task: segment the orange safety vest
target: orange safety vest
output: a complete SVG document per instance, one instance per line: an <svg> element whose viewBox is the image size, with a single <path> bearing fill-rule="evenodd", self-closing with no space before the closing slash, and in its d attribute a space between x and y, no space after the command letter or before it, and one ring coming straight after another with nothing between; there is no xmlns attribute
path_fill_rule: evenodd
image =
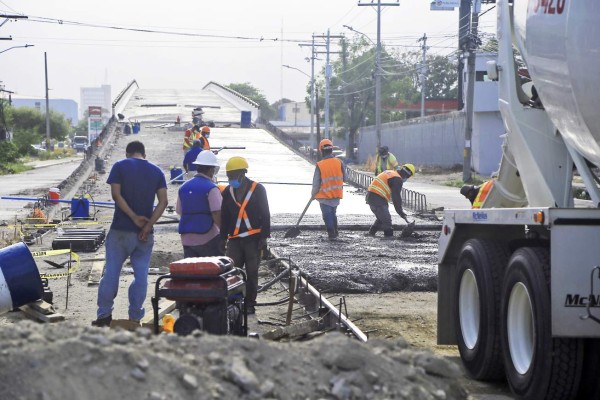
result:
<svg viewBox="0 0 600 400"><path fill-rule="evenodd" d="M321 184L319 192L316 194L315 198L320 199L339 199L343 198L343 177L342 164L340 160L336 158L327 158L317 162L317 167L319 168L321 177Z"/></svg>
<svg viewBox="0 0 600 400"><path fill-rule="evenodd" d="M486 182L485 182L480 188L476 197L472 205L473 210L474 209L480 209L487 196L493 185L493 181L491 180Z"/></svg>
<svg viewBox="0 0 600 400"><path fill-rule="evenodd" d="M384 198L389 202L393 201L392 200L392 194L391 189L388 183L388 180L395 177L401 178L400 174L394 170L386 170L378 175L373 181L369 187L368 191L379 195Z"/></svg>
<svg viewBox="0 0 600 400"><path fill-rule="evenodd" d="M246 195L242 204L238 203L235 197L233 188L230 185L230 193L233 199L240 209L236 223L236 226L234 230L233 235L228 235L228 239L237 238L241 238L260 233L262 229L253 229L251 225L246 212L245 209L250 199L253 192L257 185L256 181L252 183L252 184L249 190ZM239 234L242 219L244 220L247 230L247 231Z"/></svg>
<svg viewBox="0 0 600 400"><path fill-rule="evenodd" d="M188 150L191 148L192 144L192 138L191 140L192 133L191 129L188 129L185 131L183 145L183 150Z"/></svg>

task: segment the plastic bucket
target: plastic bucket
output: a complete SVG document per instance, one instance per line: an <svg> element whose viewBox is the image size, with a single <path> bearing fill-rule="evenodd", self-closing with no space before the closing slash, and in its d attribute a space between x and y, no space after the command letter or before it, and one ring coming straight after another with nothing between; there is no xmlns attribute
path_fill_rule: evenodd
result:
<svg viewBox="0 0 600 400"><path fill-rule="evenodd" d="M89 209L90 207L89 200L84 198L72 198L71 203L71 218L89 218Z"/></svg>
<svg viewBox="0 0 600 400"><path fill-rule="evenodd" d="M27 246L23 243L18 243L2 249L0 249L0 315L27 304L42 298L43 294L43 287L37 266Z"/></svg>
<svg viewBox="0 0 600 400"><path fill-rule="evenodd" d="M251 126L251 112L249 111L242 111L241 114L241 122L240 124L241 128L250 128Z"/></svg>
<svg viewBox="0 0 600 400"><path fill-rule="evenodd" d="M105 167L104 166L104 159L97 157L95 160L95 171L99 172L104 171Z"/></svg>
<svg viewBox="0 0 600 400"><path fill-rule="evenodd" d="M170 171L170 180L175 184L183 183L186 181L185 180L182 174L184 172L182 168L172 168Z"/></svg>
<svg viewBox="0 0 600 400"><path fill-rule="evenodd" d="M60 203L58 201L60 198L60 189L56 188L50 188L48 192L48 196L51 204L56 204Z"/></svg>

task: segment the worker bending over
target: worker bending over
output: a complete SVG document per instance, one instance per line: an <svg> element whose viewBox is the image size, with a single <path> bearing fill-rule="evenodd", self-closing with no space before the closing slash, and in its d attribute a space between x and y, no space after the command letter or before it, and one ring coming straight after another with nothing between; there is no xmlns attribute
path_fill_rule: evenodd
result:
<svg viewBox="0 0 600 400"><path fill-rule="evenodd" d="M389 148L386 146L381 146L378 150L376 157L375 166L376 164L375 171L375 175L378 175L384 171L389 170L394 170L398 167L398 163L395 156L389 152Z"/></svg>
<svg viewBox="0 0 600 400"><path fill-rule="evenodd" d="M196 167L197 174L191 179L186 182L179 188L176 209L177 214L181 215L178 232L180 233L185 257L203 257L224 255L220 247L220 235L222 198L220 190L213 181L213 177L218 173L219 167L217 158L211 151L201 151L192 164Z"/></svg>
<svg viewBox="0 0 600 400"><path fill-rule="evenodd" d="M247 276L246 304L248 314L254 314L258 285L258 268L262 251L267 249L267 239L270 235L270 214L266 191L264 186L246 177L248 162L243 157L232 157L227 162L226 169L229 185L223 190L221 238L223 245L226 240L226 255L232 258L236 267L245 268Z"/></svg>
<svg viewBox="0 0 600 400"><path fill-rule="evenodd" d="M411 164L406 164L398 166L396 170L387 170L378 175L369 186L365 201L369 204L371 210L377 218L369 230L367 235L375 236L376 232L381 229L384 233L384 239L393 239L393 232L392 221L388 203L392 202L396 211L401 218L408 222L406 213L403 212L401 194L403 183L411 177L415 172L415 167Z"/></svg>
<svg viewBox="0 0 600 400"><path fill-rule="evenodd" d="M338 222L336 213L337 207L343 197L343 183L346 179L345 169L341 160L333 156L333 144L331 140L327 139L323 139L318 146L322 156L322 160L317 163L313 178L312 195L319 202L323 219L327 229L329 239L334 239L338 237Z"/></svg>
<svg viewBox="0 0 600 400"><path fill-rule="evenodd" d="M473 209L480 209L482 205L487 197L493 185L493 180L485 181L481 186L469 185L465 185L461 188L460 193L468 199L471 203Z"/></svg>

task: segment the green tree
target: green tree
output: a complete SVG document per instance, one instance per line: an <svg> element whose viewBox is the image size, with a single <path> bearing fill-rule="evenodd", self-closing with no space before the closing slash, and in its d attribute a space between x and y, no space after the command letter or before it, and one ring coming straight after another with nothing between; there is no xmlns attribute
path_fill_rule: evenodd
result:
<svg viewBox="0 0 600 400"><path fill-rule="evenodd" d="M45 115L35 108L27 107L21 107L17 108L12 108L7 114L7 124L13 132L13 139L17 148L21 154L25 154L31 150L30 145L39 143L45 138L46 132L46 124ZM63 140L70 132L72 128L69 123L65 118L63 114L50 111L50 128L51 138L58 140Z"/></svg>
<svg viewBox="0 0 600 400"><path fill-rule="evenodd" d="M277 111L272 107L264 95L261 91L248 82L243 83L232 83L226 86L231 89L239 93L255 102L259 105L261 112L261 118L264 120L270 120L274 119L277 115Z"/></svg>

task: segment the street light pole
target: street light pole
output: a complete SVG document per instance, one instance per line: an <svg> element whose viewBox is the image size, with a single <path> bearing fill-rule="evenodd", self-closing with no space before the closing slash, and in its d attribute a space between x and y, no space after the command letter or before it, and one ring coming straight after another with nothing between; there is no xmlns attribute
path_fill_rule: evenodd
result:
<svg viewBox="0 0 600 400"><path fill-rule="evenodd" d="M375 117L377 144L377 148L381 147L381 6L399 6L399 0L395 3L382 3L381 0L377 0L377 43L375 67ZM375 6L375 4L367 3L359 3L358 6Z"/></svg>
<svg viewBox="0 0 600 400"><path fill-rule="evenodd" d="M44 52L45 70L45 78L46 110L46 149L50 151L54 149L51 148L50 129L50 117L49 100L48 77L47 63L47 59L46 52Z"/></svg>
<svg viewBox="0 0 600 400"><path fill-rule="evenodd" d="M0 54L1 54L8 51L12 49L19 48L23 48L34 47L34 45L26 44L25 45L15 46L10 47L1 51L0 50Z"/></svg>

